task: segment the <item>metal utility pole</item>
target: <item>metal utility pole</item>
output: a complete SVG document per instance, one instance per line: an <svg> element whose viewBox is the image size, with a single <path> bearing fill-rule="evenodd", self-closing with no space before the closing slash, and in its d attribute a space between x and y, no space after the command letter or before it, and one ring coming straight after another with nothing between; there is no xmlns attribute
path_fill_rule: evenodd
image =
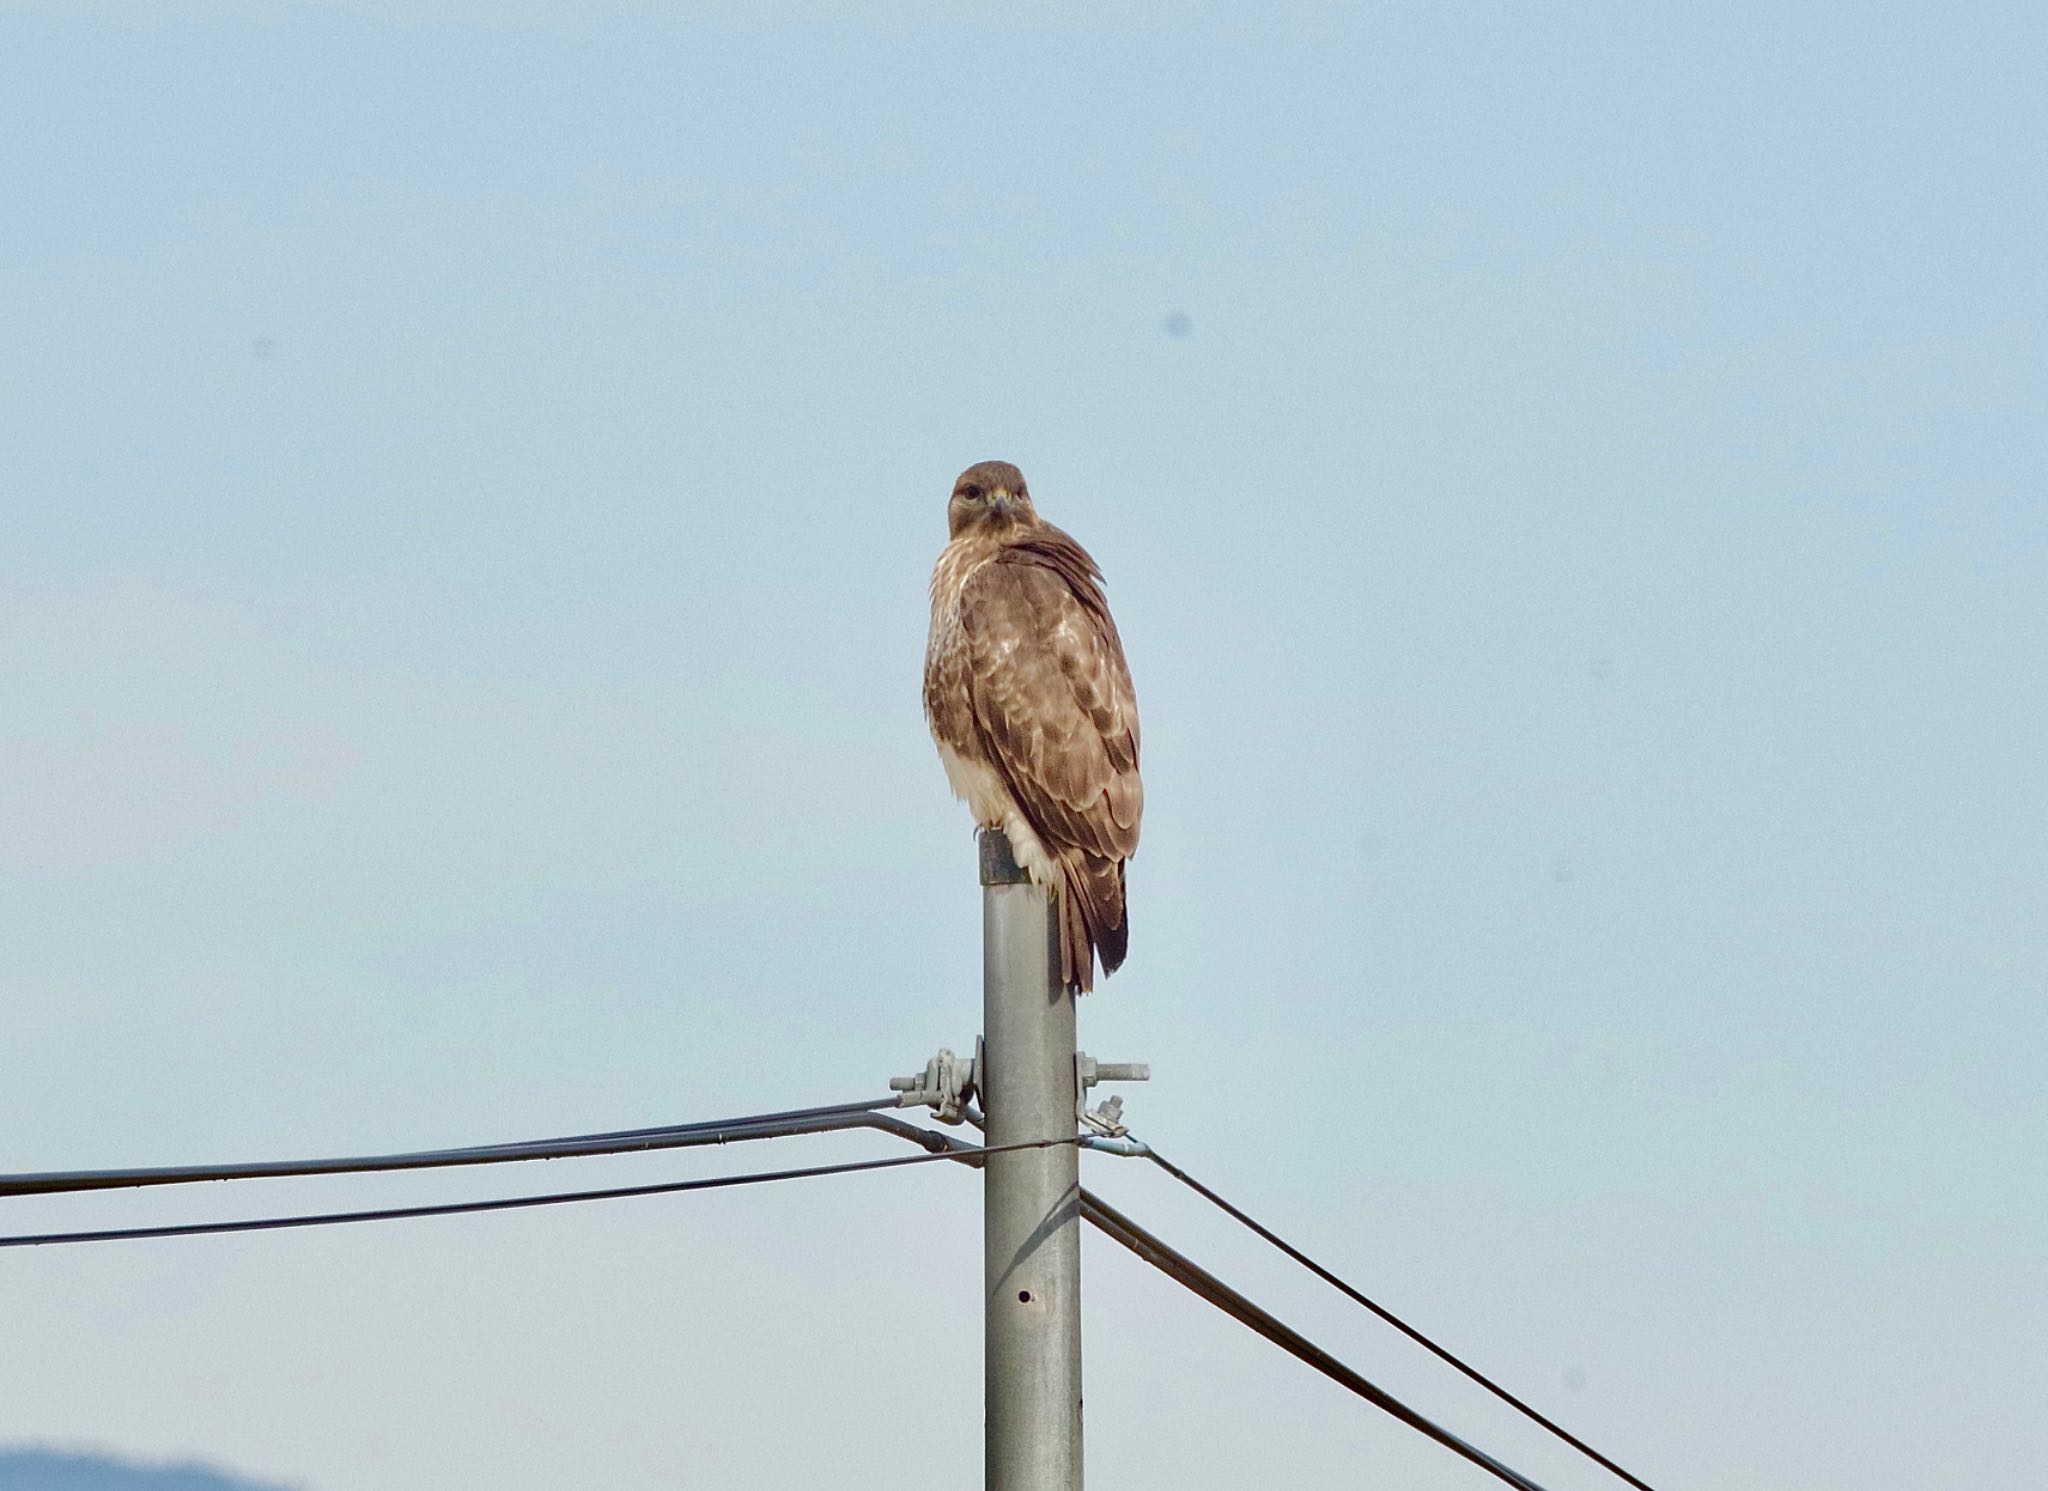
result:
<svg viewBox="0 0 2048 1491"><path fill-rule="evenodd" d="M986 1491L1080 1491L1083 1483L1078 1148L1065 1145L989 1156L984 1166ZM990 1147L1073 1135L1077 1126L1075 1000L1060 978L1051 898L1017 866L1004 833L984 829L979 838L984 924L983 1052L976 1073Z"/></svg>

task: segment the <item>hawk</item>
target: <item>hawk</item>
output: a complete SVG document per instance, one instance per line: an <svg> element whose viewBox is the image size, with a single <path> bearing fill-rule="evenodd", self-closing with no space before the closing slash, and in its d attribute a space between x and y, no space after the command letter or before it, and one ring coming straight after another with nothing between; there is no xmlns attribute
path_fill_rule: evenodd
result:
<svg viewBox="0 0 2048 1491"><path fill-rule="evenodd" d="M924 678L925 714L954 794L967 802L979 826L1003 830L1019 866L1055 900L1062 980L1080 993L1091 990L1096 959L1108 975L1127 955L1125 863L1136 851L1143 800L1139 766L1139 724L1129 672L1095 561L1072 537L1037 516L1021 471L1005 461L986 461L968 468L955 482L948 508L950 541L938 559L931 582L931 622Z"/></svg>

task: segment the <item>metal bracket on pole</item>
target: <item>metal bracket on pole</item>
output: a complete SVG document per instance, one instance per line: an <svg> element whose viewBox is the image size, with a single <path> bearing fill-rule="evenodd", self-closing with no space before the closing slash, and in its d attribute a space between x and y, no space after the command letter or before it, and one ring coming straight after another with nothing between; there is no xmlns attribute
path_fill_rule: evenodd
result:
<svg viewBox="0 0 2048 1491"><path fill-rule="evenodd" d="M1092 1109L1088 1105L1087 1090L1102 1081L1149 1081L1149 1065L1145 1063L1102 1063L1083 1052L1077 1052L1074 1059L1077 1122L1081 1128L1108 1138L1122 1138L1129 1130L1121 1121L1123 1102L1121 1096L1114 1096Z"/></svg>
<svg viewBox="0 0 2048 1491"><path fill-rule="evenodd" d="M975 1090L974 1078L975 1062L958 1056L949 1049L942 1048L927 1064L922 1074L890 1079L890 1089L899 1093L898 1107L930 1106L941 1123L952 1124L963 1122L968 1095Z"/></svg>
<svg viewBox="0 0 2048 1491"><path fill-rule="evenodd" d="M942 1123L958 1124L968 1117L968 1102L982 1090L977 1079L985 1063L981 1038L977 1038L975 1056L969 1060L944 1047L926 1063L923 1073L890 1079L889 1088L899 1094L898 1107L930 1107ZM1121 1139L1129 1130L1121 1121L1123 1099L1116 1095L1091 1108L1088 1103L1087 1090L1101 1082L1149 1081L1148 1063L1102 1063L1082 1051L1074 1055L1075 1118L1078 1129L1101 1136Z"/></svg>

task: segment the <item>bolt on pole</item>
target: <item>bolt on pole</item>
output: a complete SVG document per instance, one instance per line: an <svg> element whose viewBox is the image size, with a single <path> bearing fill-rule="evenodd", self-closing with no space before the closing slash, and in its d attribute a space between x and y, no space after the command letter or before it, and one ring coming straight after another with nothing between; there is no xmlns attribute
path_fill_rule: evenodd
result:
<svg viewBox="0 0 2048 1491"><path fill-rule="evenodd" d="M1078 1146L1068 1145L989 1156L984 1165L985 1359L986 1491L1080 1491L1083 1484ZM984 930L983 1068L977 1073L989 1147L1071 1136L1076 1131L1075 998L1060 978L1052 898L1017 866L1004 833L985 829L979 837Z"/></svg>

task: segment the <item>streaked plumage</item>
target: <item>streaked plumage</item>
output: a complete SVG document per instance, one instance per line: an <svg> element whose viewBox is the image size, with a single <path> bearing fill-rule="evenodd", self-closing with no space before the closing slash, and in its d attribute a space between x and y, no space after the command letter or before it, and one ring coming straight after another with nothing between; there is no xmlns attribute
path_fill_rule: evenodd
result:
<svg viewBox="0 0 2048 1491"><path fill-rule="evenodd" d="M951 539L934 568L924 694L927 719L952 787L968 803L978 825L1003 829L1019 865L1058 899L1062 977L1082 993L1092 988L1095 960L1109 974L1124 962L1128 936L1124 866L1137 848L1144 796L1139 773L1139 724L1130 676L1095 561L1071 537L1036 516L1020 470L1004 461L973 465L957 480L948 510Z"/></svg>

